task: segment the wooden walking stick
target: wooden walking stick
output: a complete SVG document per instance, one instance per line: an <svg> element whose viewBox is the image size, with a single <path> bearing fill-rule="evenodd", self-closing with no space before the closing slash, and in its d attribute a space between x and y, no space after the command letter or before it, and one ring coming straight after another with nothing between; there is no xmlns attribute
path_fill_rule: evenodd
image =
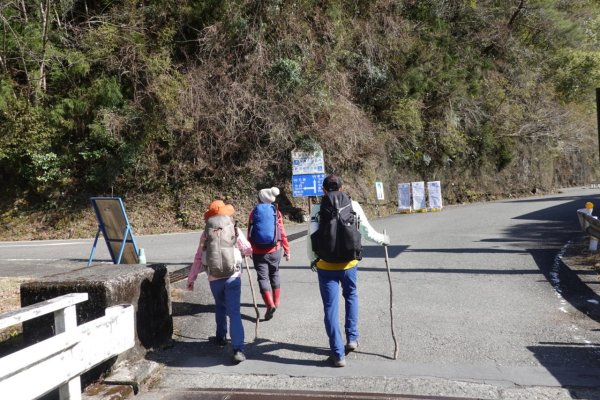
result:
<svg viewBox="0 0 600 400"><path fill-rule="evenodd" d="M258 335L258 328L259 324L260 316L257 304L252 278L249 266L247 257L244 256L244 260L250 285L253 301L254 308L256 313L255 330L255 336L254 340L256 340Z"/></svg>
<svg viewBox="0 0 600 400"><path fill-rule="evenodd" d="M389 262L388 254L387 245L384 245L385 262L386 266L389 285L390 293L390 303L389 310L390 308L391 330L394 343L394 360L396 360L398 355L398 344L394 328L393 300L393 290ZM386 229L382 232L386 235Z"/></svg>

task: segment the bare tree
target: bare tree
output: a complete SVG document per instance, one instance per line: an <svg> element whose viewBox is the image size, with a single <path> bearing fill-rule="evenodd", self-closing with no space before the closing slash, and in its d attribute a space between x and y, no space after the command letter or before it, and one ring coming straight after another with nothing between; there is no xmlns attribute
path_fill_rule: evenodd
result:
<svg viewBox="0 0 600 400"><path fill-rule="evenodd" d="M0 19L2 22L5 36L4 37L4 48L6 45L6 37L9 31L14 38L15 42L19 49L20 55L20 60L23 66L23 72L25 76L28 86L30 83L30 78L25 55L26 52L24 43L22 43L20 36L14 31L9 21L2 12L0 14ZM5 68L7 68L6 63L7 59L3 61ZM5 50L4 54L6 54L6 48Z"/></svg>

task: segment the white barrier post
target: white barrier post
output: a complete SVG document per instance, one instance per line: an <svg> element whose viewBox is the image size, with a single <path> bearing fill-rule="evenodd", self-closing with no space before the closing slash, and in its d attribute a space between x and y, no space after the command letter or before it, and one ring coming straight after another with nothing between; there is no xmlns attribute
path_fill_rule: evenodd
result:
<svg viewBox="0 0 600 400"><path fill-rule="evenodd" d="M592 236L590 236L589 249L589 251L594 252L596 252L598 248L598 239ZM586 202L585 207L585 213L590 216L591 216L596 219L598 219L599 218L592 216L593 210L593 203L591 202Z"/></svg>
<svg viewBox="0 0 600 400"><path fill-rule="evenodd" d="M77 328L76 305L72 305L54 312L55 335L65 332L72 332ZM65 384L59 386L59 399L81 400L81 381L80 376L76 376Z"/></svg>
<svg viewBox="0 0 600 400"><path fill-rule="evenodd" d="M585 220L584 215L590 216L595 219L598 219L598 217L592 215L593 211L593 203L589 202L586 202L585 207L577 210L577 213L581 228L585 233L590 226L589 222ZM591 252L596 252L598 249L598 238L591 235L590 234L590 238L588 250Z"/></svg>

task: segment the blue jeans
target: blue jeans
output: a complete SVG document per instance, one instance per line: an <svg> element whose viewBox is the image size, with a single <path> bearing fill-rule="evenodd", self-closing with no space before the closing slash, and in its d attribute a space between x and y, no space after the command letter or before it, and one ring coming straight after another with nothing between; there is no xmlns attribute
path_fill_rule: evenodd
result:
<svg viewBox="0 0 600 400"><path fill-rule="evenodd" d="M357 266L344 270L329 270L317 269L319 282L319 286L324 308L324 322L329 341L331 351L339 358L345 358L344 344L339 324L339 308L338 304L339 294L339 286L341 283L342 289L342 294L345 300L345 334L347 342L353 342L358 340L358 302L357 279Z"/></svg>
<svg viewBox="0 0 600 400"><path fill-rule="evenodd" d="M239 276L235 278L232 277L215 280L210 282L211 291L215 300L216 312L215 311L216 331L216 336L225 338L227 334L227 317L229 317L231 341L233 349L243 351L244 345L244 331L242 322L240 309L241 291L241 279Z"/></svg>

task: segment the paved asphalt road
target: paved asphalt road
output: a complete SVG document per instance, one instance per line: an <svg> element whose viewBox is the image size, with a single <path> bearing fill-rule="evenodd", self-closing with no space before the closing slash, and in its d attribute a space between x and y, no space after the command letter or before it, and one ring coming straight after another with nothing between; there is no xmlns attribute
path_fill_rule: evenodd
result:
<svg viewBox="0 0 600 400"><path fill-rule="evenodd" d="M600 318L590 318L578 310L590 306L577 288L569 285L570 276L557 257L567 242L581 235L575 213L589 199L600 205L598 189L567 189L558 194L516 200L447 207L443 212L394 216L371 221L377 230L387 229L393 245L389 247L394 297L395 327L400 345L399 360L392 360L393 346L390 330L389 291L382 248L367 244L359 269L360 317L360 350L348 356L348 367L334 370L325 362L328 352L316 275L307 268L305 236L292 241L292 260L281 264L282 305L271 321L260 323L258 339L254 340L254 311L246 274L243 278L243 308L248 361L236 366L230 365L228 349L215 348L208 340L215 333L212 300L205 277L199 277L194 293L184 290L184 281L174 284L179 293L173 304L176 332L176 345L148 356L165 364L156 392L137 395L141 399L183 399L185 391L219 387L274 389L328 390L433 395L494 399L600 399ZM0 276L40 276L85 266L92 240L70 241L0 243ZM163 262L177 268L190 262L197 244L198 233L139 237L149 262ZM102 242L95 262L109 262ZM289 227L290 232L300 231L301 227Z"/></svg>

